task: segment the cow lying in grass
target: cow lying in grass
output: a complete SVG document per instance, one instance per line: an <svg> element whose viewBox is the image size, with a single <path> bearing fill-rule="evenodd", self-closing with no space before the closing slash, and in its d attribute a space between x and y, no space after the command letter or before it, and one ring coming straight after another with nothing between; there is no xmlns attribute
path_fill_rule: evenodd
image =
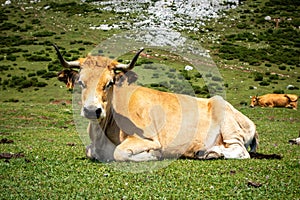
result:
<svg viewBox="0 0 300 200"><path fill-rule="evenodd" d="M254 123L248 118L219 96L215 96L209 99L199 98L185 95L163 92L135 85L132 80L136 79L132 70L142 50L137 52L130 64L125 65L105 57L97 56L89 56L78 61L66 62L60 53L58 47L54 45L61 63L67 69L80 68L78 75L78 83L81 87L82 103L81 115L89 120L88 133L92 143L86 148L86 155L90 158L106 161L144 161L183 157L197 159L232 158L241 159L250 158L248 147L251 152L255 152L258 144L258 137Z"/></svg>
<svg viewBox="0 0 300 200"><path fill-rule="evenodd" d="M296 110L297 110L298 96L293 94L265 94L267 95L259 96L255 96L251 97L250 107L252 107L252 108L258 105L258 106L265 107L281 107L292 108Z"/></svg>

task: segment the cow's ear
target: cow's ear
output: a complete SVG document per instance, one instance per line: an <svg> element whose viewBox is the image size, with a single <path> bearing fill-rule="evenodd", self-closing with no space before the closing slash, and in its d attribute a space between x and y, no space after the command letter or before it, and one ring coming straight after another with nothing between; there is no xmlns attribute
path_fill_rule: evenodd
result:
<svg viewBox="0 0 300 200"><path fill-rule="evenodd" d="M76 81L78 80L79 74L77 71L68 69L63 69L65 70L60 71L57 75L58 80L65 83L67 88L72 89L73 89Z"/></svg>
<svg viewBox="0 0 300 200"><path fill-rule="evenodd" d="M123 72L118 73L115 77L115 83L118 87L119 86L129 85L135 82L138 78L137 74L136 73L132 71L129 71L125 73Z"/></svg>
<svg viewBox="0 0 300 200"><path fill-rule="evenodd" d="M57 73L57 77L59 81L66 83L67 83L67 77L70 70L66 69L63 70Z"/></svg>
<svg viewBox="0 0 300 200"><path fill-rule="evenodd" d="M116 70L120 69L118 67L118 65L122 65L121 64L114 60L107 66L108 70L112 71L112 69L115 73L116 71Z"/></svg>

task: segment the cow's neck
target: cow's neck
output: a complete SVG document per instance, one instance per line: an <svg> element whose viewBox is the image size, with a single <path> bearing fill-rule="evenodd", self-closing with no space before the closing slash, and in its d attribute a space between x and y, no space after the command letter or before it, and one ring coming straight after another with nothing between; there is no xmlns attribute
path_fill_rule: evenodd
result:
<svg viewBox="0 0 300 200"><path fill-rule="evenodd" d="M108 101L106 107L106 117L100 121L100 126L101 128L104 132L106 136L114 145L118 145L121 141L120 140L120 129L117 124L115 118L114 110L112 106L111 99L108 99ZM110 98L112 98L111 96Z"/></svg>
<svg viewBox="0 0 300 200"><path fill-rule="evenodd" d="M108 98L105 110L106 110L106 117L104 118L100 121L100 125L102 129L106 134L107 132L107 131L110 127L113 120L114 120L113 117L111 102L112 96L112 91L110 91L108 95Z"/></svg>
<svg viewBox="0 0 300 200"><path fill-rule="evenodd" d="M109 161L114 160L113 154L116 147L107 137L104 132L104 131L101 127L97 121L90 121L88 128L88 130L92 144L93 151L95 155L93 156L97 159L103 161Z"/></svg>

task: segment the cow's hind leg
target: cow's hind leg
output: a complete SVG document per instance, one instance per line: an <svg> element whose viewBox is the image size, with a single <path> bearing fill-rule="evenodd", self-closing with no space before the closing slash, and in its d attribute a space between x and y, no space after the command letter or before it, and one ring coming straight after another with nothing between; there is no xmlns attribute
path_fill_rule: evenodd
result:
<svg viewBox="0 0 300 200"><path fill-rule="evenodd" d="M198 153L198 158L201 159L217 159L221 158L230 159L243 159L250 158L250 156L247 150L243 144L239 141L234 139L232 140L224 140L225 144L211 147L201 155L202 154Z"/></svg>
<svg viewBox="0 0 300 200"><path fill-rule="evenodd" d="M117 146L114 152L114 159L117 161L137 161L135 162L144 161L159 160L161 157L161 146L159 142L153 141L148 139L142 138L136 135L131 135L126 138L122 143Z"/></svg>

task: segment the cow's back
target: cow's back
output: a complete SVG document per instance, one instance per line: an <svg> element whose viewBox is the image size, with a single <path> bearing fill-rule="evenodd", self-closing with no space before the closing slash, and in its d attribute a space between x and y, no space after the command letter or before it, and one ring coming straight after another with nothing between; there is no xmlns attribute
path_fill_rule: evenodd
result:
<svg viewBox="0 0 300 200"><path fill-rule="evenodd" d="M265 107L285 107L289 102L288 98L283 94L265 94L267 95L260 96L258 102L260 106Z"/></svg>

